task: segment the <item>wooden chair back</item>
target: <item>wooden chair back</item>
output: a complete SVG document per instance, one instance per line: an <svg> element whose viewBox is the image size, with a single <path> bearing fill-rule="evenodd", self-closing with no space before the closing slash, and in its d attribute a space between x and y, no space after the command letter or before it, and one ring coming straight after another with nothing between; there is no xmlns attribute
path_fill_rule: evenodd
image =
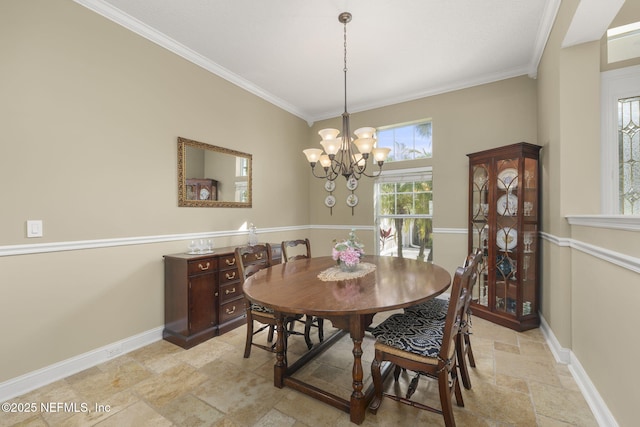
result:
<svg viewBox="0 0 640 427"><path fill-rule="evenodd" d="M455 354L456 347L455 342L463 322L463 310L470 291L472 269L470 265L466 267L458 267L455 273L450 296L448 309L443 331L443 338L439 356L440 358L440 363L445 365L450 363Z"/></svg>
<svg viewBox="0 0 640 427"><path fill-rule="evenodd" d="M469 291L464 305L463 312L465 316L465 322L467 317L470 313L470 305L472 298L473 294L473 290L478 280L480 270L479 266L481 263L483 258L483 254L481 249L477 249L468 256L465 262L464 267L469 267L471 270L471 275L469 287Z"/></svg>
<svg viewBox="0 0 640 427"><path fill-rule="evenodd" d="M303 239L284 241L281 243L282 255L284 262L292 261L299 259L311 258L310 242L308 238ZM294 248L301 249L299 250L294 250Z"/></svg>
<svg viewBox="0 0 640 427"><path fill-rule="evenodd" d="M240 276L243 283L245 279L256 273L259 270L270 267L272 263L271 245L267 244L259 244L257 245L249 245L235 248L235 254L236 264L238 265Z"/></svg>

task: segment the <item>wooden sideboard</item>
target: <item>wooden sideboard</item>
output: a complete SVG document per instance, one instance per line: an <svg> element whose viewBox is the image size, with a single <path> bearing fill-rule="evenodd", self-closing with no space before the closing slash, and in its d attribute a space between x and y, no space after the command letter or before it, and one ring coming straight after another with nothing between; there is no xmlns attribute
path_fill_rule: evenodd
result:
<svg viewBox="0 0 640 427"><path fill-rule="evenodd" d="M186 349L194 346L215 336L223 334L246 323L245 306L240 278L234 255L235 246L220 248L209 254L193 254L179 253L164 256L165 270L165 327L163 332L164 339ZM281 263L281 251L279 243L271 243L273 264Z"/></svg>

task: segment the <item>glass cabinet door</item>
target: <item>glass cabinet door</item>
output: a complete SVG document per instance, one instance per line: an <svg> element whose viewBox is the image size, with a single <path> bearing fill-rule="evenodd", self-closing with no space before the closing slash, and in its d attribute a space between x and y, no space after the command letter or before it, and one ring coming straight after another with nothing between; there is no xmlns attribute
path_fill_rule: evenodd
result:
<svg viewBox="0 0 640 427"><path fill-rule="evenodd" d="M489 168L488 164L474 165L472 170L471 219L472 241L471 246L474 248L482 248L485 260L487 255L487 250L489 242L489 225L488 221L489 213ZM480 265L480 270L474 292L473 298L479 305L488 306L489 297L488 294L486 261Z"/></svg>
<svg viewBox="0 0 640 427"><path fill-rule="evenodd" d="M518 238L518 228L519 182L519 159L496 160L496 179L494 188L496 189L496 201L495 210L496 214L495 241L495 258L491 260L495 267L495 302L494 310L516 316L516 310L518 298L518 257L519 253Z"/></svg>

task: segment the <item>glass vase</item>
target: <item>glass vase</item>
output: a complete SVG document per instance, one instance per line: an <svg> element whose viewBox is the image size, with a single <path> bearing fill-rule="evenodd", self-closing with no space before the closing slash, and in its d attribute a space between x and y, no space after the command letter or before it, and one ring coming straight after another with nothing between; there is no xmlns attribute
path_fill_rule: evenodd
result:
<svg viewBox="0 0 640 427"><path fill-rule="evenodd" d="M352 272L356 270L358 265L357 263L355 264L349 265L342 261L339 261L339 266L342 272Z"/></svg>

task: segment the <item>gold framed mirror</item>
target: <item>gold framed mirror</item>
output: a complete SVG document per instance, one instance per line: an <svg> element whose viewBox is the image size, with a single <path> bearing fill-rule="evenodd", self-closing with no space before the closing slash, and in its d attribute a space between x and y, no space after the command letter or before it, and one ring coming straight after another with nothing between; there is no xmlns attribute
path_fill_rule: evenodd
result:
<svg viewBox="0 0 640 427"><path fill-rule="evenodd" d="M195 207L252 207L252 155L245 153L180 137L178 141L178 206Z"/></svg>

